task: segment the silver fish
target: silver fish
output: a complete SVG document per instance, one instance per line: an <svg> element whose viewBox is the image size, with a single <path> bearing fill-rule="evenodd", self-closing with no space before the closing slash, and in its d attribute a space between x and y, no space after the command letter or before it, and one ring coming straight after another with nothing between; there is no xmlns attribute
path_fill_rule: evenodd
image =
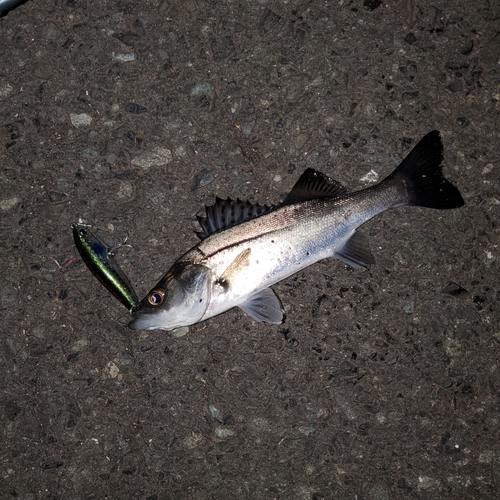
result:
<svg viewBox="0 0 500 500"><path fill-rule="evenodd" d="M323 174L311 169L306 170L283 202L273 207L262 206L240 201L216 199L215 205L206 208L206 217L198 218L202 229L198 234L202 241L177 260L167 273L132 312L133 318L128 327L135 329L160 329L169 330L203 321L237 306L256 320L277 324L283 321L284 312L280 302L270 286L322 259L333 257L358 268L365 268L374 262L366 236L357 228L376 215L390 208L406 206L419 206L437 209L450 209L462 206L464 201L459 191L442 174L442 144L439 132L433 131L426 135L407 156L395 171L377 185L349 194L345 187Z"/></svg>

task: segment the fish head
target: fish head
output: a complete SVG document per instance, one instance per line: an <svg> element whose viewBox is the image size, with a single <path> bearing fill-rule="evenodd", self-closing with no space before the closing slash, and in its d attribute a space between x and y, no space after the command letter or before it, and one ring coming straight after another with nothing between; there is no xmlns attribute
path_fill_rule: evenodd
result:
<svg viewBox="0 0 500 500"><path fill-rule="evenodd" d="M165 330L172 330L178 327L192 325L202 319L208 307L211 296L212 273L206 266L188 263L176 263L131 313L133 317L128 326L133 329L150 330L160 329Z"/></svg>

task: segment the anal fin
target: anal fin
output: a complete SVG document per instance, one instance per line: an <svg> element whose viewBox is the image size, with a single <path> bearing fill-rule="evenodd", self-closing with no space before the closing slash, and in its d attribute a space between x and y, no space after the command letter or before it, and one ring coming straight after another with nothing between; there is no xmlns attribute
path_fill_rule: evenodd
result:
<svg viewBox="0 0 500 500"><path fill-rule="evenodd" d="M365 269L375 262L375 261L369 247L368 237L362 231L356 231L340 250L335 253L334 257L355 268L360 268Z"/></svg>
<svg viewBox="0 0 500 500"><path fill-rule="evenodd" d="M269 288L267 288L250 297L249 299L239 306L243 311L257 321L275 324L281 324L283 320L284 314L280 301L274 292Z"/></svg>

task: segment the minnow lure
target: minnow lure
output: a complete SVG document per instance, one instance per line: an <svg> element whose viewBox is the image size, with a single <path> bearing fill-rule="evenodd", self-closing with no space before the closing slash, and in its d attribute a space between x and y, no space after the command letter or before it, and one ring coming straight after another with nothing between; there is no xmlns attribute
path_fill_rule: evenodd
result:
<svg viewBox="0 0 500 500"><path fill-rule="evenodd" d="M75 244L83 260L100 282L126 307L131 310L139 304L138 298L128 278L119 266L113 257L113 252L124 245L126 241L109 249L89 230L90 226L78 223L73 223L72 227Z"/></svg>

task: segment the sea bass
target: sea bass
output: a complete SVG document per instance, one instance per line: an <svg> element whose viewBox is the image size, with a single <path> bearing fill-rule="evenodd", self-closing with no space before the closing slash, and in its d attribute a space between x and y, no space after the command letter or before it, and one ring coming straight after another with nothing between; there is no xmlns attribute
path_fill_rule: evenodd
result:
<svg viewBox="0 0 500 500"><path fill-rule="evenodd" d="M306 170L283 202L273 207L217 198L214 205L206 208L206 217L198 217L202 231L197 232L202 241L178 259L167 273L132 312L133 318L128 327L135 329L160 329L169 330L203 321L237 306L256 320L277 324L283 321L284 312L278 298L270 286L325 258L334 257L354 267L365 268L374 262L366 236L357 228L386 209L407 206L419 206L437 209L451 209L463 206L464 201L458 189L442 176L443 148L439 132L434 131L427 134L408 155L394 172L377 185L351 193L340 183L313 169Z"/></svg>

